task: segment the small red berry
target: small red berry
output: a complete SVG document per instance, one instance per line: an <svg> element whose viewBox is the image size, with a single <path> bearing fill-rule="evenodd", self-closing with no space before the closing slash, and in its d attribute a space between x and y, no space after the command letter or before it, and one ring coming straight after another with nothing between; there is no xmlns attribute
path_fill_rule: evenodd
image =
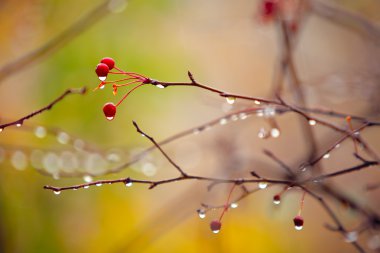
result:
<svg viewBox="0 0 380 253"><path fill-rule="evenodd" d="M304 222L303 218L299 215L297 215L293 220L296 230L301 230L303 226Z"/></svg>
<svg viewBox="0 0 380 253"><path fill-rule="evenodd" d="M215 220L210 223L210 227L213 233L219 233L219 232L221 228L221 222L217 220Z"/></svg>
<svg viewBox="0 0 380 253"><path fill-rule="evenodd" d="M259 14L263 22L268 22L273 20L277 14L279 8L277 0L262 0L260 7Z"/></svg>
<svg viewBox="0 0 380 253"><path fill-rule="evenodd" d="M107 119L107 120L111 120L115 117L116 111L116 107L113 103L109 102L110 103L106 103L103 107L103 110L104 114Z"/></svg>
<svg viewBox="0 0 380 253"><path fill-rule="evenodd" d="M109 70L112 70L114 68L115 64L115 63L114 59L113 59L109 57L107 57L103 58L100 62L106 64L108 66Z"/></svg>
<svg viewBox="0 0 380 253"><path fill-rule="evenodd" d="M274 204L278 205L279 203L280 205L281 200L281 196L279 194L275 194L277 195L274 195L273 200Z"/></svg>
<svg viewBox="0 0 380 253"><path fill-rule="evenodd" d="M99 78L99 80L100 78L103 82L107 76L109 72L109 68L107 64L103 63L99 63L96 68L95 71ZM101 79L105 78L104 79L104 80Z"/></svg>

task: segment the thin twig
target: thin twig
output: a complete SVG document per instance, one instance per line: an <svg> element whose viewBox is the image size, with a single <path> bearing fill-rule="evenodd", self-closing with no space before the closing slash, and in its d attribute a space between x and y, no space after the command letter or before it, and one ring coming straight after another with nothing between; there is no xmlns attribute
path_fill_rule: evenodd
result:
<svg viewBox="0 0 380 253"><path fill-rule="evenodd" d="M0 125L0 131L2 131L6 128L13 125L20 126L24 123L24 121L29 119L45 111L52 109L53 106L58 103L62 100L67 96L71 94L85 94L86 90L86 86L78 89L68 89L61 95L46 106L21 118L15 121Z"/></svg>

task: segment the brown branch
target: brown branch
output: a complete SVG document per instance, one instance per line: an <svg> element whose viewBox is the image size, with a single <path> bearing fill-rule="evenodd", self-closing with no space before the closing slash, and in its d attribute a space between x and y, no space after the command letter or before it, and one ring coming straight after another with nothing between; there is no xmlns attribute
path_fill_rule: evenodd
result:
<svg viewBox="0 0 380 253"><path fill-rule="evenodd" d="M179 171L183 178L187 174L172 160L160 146L155 140L140 129L138 125L134 120L133 123L133 124L137 131L138 132L144 137L145 137L151 141L154 145L168 161Z"/></svg>
<svg viewBox="0 0 380 253"><path fill-rule="evenodd" d="M380 46L380 27L377 25L371 22L364 17L358 14L333 5L330 3L328 4L323 1L317 0L313 0L309 2L311 2L312 12L317 15L339 25L357 32L369 38L373 41L376 46Z"/></svg>
<svg viewBox="0 0 380 253"><path fill-rule="evenodd" d="M53 101L46 106L21 118L15 121L9 123L3 124L0 125L0 131L2 131L7 127L15 125L17 126L21 126L25 120L27 120L45 111L52 109L53 106L58 103L62 100L67 96L71 94L85 94L86 90L86 87L83 87L79 89L69 89L67 90L61 95Z"/></svg>

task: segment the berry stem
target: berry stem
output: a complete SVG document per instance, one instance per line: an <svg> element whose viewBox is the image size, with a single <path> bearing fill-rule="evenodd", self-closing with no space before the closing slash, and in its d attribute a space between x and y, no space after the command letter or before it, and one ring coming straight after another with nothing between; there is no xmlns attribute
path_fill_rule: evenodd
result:
<svg viewBox="0 0 380 253"><path fill-rule="evenodd" d="M306 193L306 191L303 191L303 192L300 203L300 208L298 214L300 216L301 216L301 212L302 212L304 206L304 202Z"/></svg>
<svg viewBox="0 0 380 253"><path fill-rule="evenodd" d="M124 99L126 99L126 96L127 98L129 94L138 88L144 85L143 83L139 85L130 90L126 95L124 95L122 99L115 105L116 107L121 104Z"/></svg>
<svg viewBox="0 0 380 253"><path fill-rule="evenodd" d="M227 212L230 206L230 201L232 194L232 193L236 186L236 184L233 184L233 185L230 190L228 197L223 210L219 219L219 221L220 223L223 217L225 212Z"/></svg>

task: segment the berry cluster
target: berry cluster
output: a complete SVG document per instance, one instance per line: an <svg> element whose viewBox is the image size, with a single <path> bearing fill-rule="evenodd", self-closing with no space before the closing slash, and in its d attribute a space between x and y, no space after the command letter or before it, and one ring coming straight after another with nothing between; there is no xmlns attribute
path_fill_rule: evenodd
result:
<svg viewBox="0 0 380 253"><path fill-rule="evenodd" d="M145 84L149 84L152 83L152 80L140 74L132 72L126 72L118 68L115 64L115 60L109 57L102 58L100 62L96 67L95 71L98 77L101 82L95 90L99 89L103 89L107 84L112 84L113 90L113 94L116 95L119 87L137 84L134 88L124 95L120 101L116 104L110 102L106 103L103 107L103 112L107 120L113 120L116 114L116 109L122 102L131 92ZM122 75L127 76L124 78L112 81L106 81L109 74ZM110 72L115 68L116 72Z"/></svg>

